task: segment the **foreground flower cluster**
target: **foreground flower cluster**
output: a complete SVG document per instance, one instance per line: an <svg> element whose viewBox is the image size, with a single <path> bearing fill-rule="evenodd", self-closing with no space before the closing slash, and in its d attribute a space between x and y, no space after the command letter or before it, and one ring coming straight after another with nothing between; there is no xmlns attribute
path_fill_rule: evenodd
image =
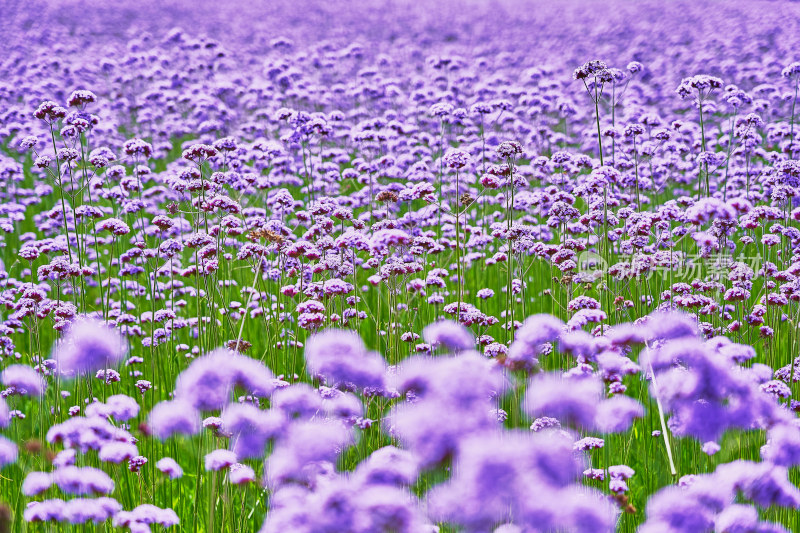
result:
<svg viewBox="0 0 800 533"><path fill-rule="evenodd" d="M200 0L167 8L145 1L122 13L109 6L87 9L65 0L10 12L9 53L0 60L0 310L0 530L35 531L79 525L88 530L330 532L776 532L800 530L800 396L800 143L795 125L800 69L787 35L797 34L800 7L790 4L732 4L724 11L693 5L582 5L413 5L307 1L231 7Z"/></svg>

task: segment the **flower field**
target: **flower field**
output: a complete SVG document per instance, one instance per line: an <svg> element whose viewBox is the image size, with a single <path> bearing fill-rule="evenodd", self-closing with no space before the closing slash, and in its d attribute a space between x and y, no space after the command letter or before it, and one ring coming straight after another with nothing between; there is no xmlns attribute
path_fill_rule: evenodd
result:
<svg viewBox="0 0 800 533"><path fill-rule="evenodd" d="M766 533L800 531L800 182L800 48L800 4L777 2L412 1L408 0L94 3L76 0L9 2L0 21L0 496L0 532L64 532L531 533L535 532Z"/></svg>

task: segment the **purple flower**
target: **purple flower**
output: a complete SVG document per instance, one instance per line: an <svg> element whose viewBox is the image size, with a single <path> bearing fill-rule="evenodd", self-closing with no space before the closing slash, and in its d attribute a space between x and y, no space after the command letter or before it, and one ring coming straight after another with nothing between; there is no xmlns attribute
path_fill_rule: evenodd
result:
<svg viewBox="0 0 800 533"><path fill-rule="evenodd" d="M323 397L323 407L326 414L331 417L351 421L360 417L364 414L364 407L358 397L351 393L341 391L334 389L328 389L327 394L322 392L322 387L320 391Z"/></svg>
<svg viewBox="0 0 800 533"><path fill-rule="evenodd" d="M99 451L98 456L100 460L117 464L124 462L138 455L138 449L134 444L125 442L109 442L102 445Z"/></svg>
<svg viewBox="0 0 800 533"><path fill-rule="evenodd" d="M346 388L365 389L363 388L382 389L384 382L385 364L381 356L373 352L368 352L358 334L349 330L330 329L323 332L312 335L306 343L305 356L312 374L318 376L323 376L329 385L340 385Z"/></svg>
<svg viewBox="0 0 800 533"><path fill-rule="evenodd" d="M714 511L709 509L698 499L678 487L670 486L658 492L648 500L646 509L647 519L643 530L655 532L660 531L678 531L682 532L699 531L707 531L713 529Z"/></svg>
<svg viewBox="0 0 800 533"><path fill-rule="evenodd" d="M658 312L652 314L647 317L646 324L650 340L664 340L677 339L683 337L696 337L698 333L697 322L687 315L673 312L671 313Z"/></svg>
<svg viewBox="0 0 800 533"><path fill-rule="evenodd" d="M112 492L114 488L114 482L104 471L90 467L85 467L67 466L56 470L53 474L53 479L55 483L64 493L77 495L94 494L108 494Z"/></svg>
<svg viewBox="0 0 800 533"><path fill-rule="evenodd" d="M511 158L517 155L522 153L522 146L518 142L514 141L504 141L497 146L496 151L499 156L503 158Z"/></svg>
<svg viewBox="0 0 800 533"><path fill-rule="evenodd" d="M33 368L23 365L12 365L5 368L0 376L0 381L8 387L13 387L16 393L23 395L36 396L41 396L44 392L46 385L45 380Z"/></svg>
<svg viewBox="0 0 800 533"><path fill-rule="evenodd" d="M784 467L776 466L770 463L752 463L748 461L738 460L718 466L716 474L725 482L732 483L733 487L741 492L744 498L764 507L768 507L774 505L796 509L800 508L800 490L792 484L788 477L788 470Z"/></svg>
<svg viewBox="0 0 800 533"><path fill-rule="evenodd" d="M339 424L313 421L299 421L293 423L275 444L274 450L267 462L265 469L268 486L275 487L292 482L306 482L313 477L316 467L321 463L334 462L339 453L352 442L352 433Z"/></svg>
<svg viewBox="0 0 800 533"><path fill-rule="evenodd" d="M587 428L593 427L595 418L603 392L602 383L597 379L590 377L565 379L549 373L534 376L530 381L523 404L524 411L533 417L544 416L556 418L563 424Z"/></svg>
<svg viewBox="0 0 800 533"><path fill-rule="evenodd" d="M649 333L646 328L627 323L613 325L608 331L605 336L610 340L612 344L619 346L634 344L641 344L646 341Z"/></svg>
<svg viewBox="0 0 800 533"><path fill-rule="evenodd" d="M605 441L602 439L594 437L585 437L580 439L573 444L573 449L577 451L584 451L602 448L604 447Z"/></svg>
<svg viewBox="0 0 800 533"><path fill-rule="evenodd" d="M564 329L564 323L555 317L545 314L539 314L528 317L516 333L514 341L509 348L508 359L513 366L529 370L538 364L538 357L542 352L542 345L557 339Z"/></svg>
<svg viewBox="0 0 800 533"><path fill-rule="evenodd" d="M122 510L122 505L114 499L109 497L101 497L99 498L77 498L66 501L62 510L63 519L71 524L83 524L90 521L100 524L113 517L117 513Z"/></svg>
<svg viewBox="0 0 800 533"><path fill-rule="evenodd" d="M470 161L470 157L468 153L458 150L452 150L444 155L444 163L447 167L455 169L460 169L468 165Z"/></svg>
<svg viewBox="0 0 800 533"><path fill-rule="evenodd" d="M208 158L217 154L217 150L213 147L205 144L198 144L200 143L192 145L182 153L183 158L196 163L200 163Z"/></svg>
<svg viewBox="0 0 800 533"><path fill-rule="evenodd" d="M95 232L108 231L115 236L122 236L130 233L130 227L123 221L117 218L108 218L96 224Z"/></svg>
<svg viewBox="0 0 800 533"><path fill-rule="evenodd" d="M652 367L656 374L658 395L666 410L672 413L670 424L677 435L692 435L702 442L717 441L726 429L733 428L747 429L784 418L773 400L760 390L751 370L743 369L733 360L720 354L717 349L718 343L712 340L707 343L693 337L682 337L652 346L641 353L640 360L644 368ZM656 395L656 389L652 385L651 393Z"/></svg>
<svg viewBox="0 0 800 533"><path fill-rule="evenodd" d="M395 405L385 422L388 431L415 453L424 467L435 465L456 452L460 441L465 437L497 426L496 416L491 411L494 406L491 397L499 397L505 389L506 381L499 367L494 362L468 350L456 356L434 358L418 356L407 359L398 367L394 389L413 401Z"/></svg>
<svg viewBox="0 0 800 533"><path fill-rule="evenodd" d="M162 509L150 504L142 504L130 511L121 511L116 514L113 519L113 523L114 527L127 527L134 531L135 526L149 525L156 524L166 528L179 524L179 519L176 513L171 509ZM143 529L138 526L137 531Z"/></svg>
<svg viewBox="0 0 800 533"><path fill-rule="evenodd" d="M641 418L644 414L644 408L638 401L623 395L616 395L611 398L602 401L598 404L595 420L595 427L600 431L604 433L615 433L627 431L635 418Z"/></svg>
<svg viewBox="0 0 800 533"><path fill-rule="evenodd" d="M266 452L267 441L274 438L285 428L285 417L280 411L276 410L263 411L250 404L229 404L222 413L223 427L227 433L231 435L231 447L237 458L262 458Z"/></svg>
<svg viewBox="0 0 800 533"><path fill-rule="evenodd" d="M196 409L190 404L181 400L174 400L172 401L164 401L155 405L148 415L148 424L149 428L157 438L164 440L175 434L194 435L200 431L200 416Z"/></svg>
<svg viewBox="0 0 800 533"><path fill-rule="evenodd" d="M65 501L58 499L50 499L39 502L31 502L25 510L23 517L26 522L38 522L61 521L65 518L63 513L65 505Z"/></svg>
<svg viewBox="0 0 800 533"><path fill-rule="evenodd" d="M214 410L223 408L230 398L235 386L241 386L249 392L259 396L269 396L274 388L274 379L269 369L259 361L245 356L238 355L230 350L221 348L195 360L178 377L176 384L176 397L191 404L197 410Z"/></svg>
<svg viewBox="0 0 800 533"><path fill-rule="evenodd" d="M288 419L310 419L323 411L323 404L322 399L316 390L307 384L303 383L282 388L276 391L272 399L272 407L282 412Z"/></svg>
<svg viewBox="0 0 800 533"><path fill-rule="evenodd" d="M605 478L605 470L598 468L589 468L591 469L584 470L583 474L586 478L598 481L603 481Z"/></svg>
<svg viewBox="0 0 800 533"><path fill-rule="evenodd" d="M18 449L16 444L2 436L0 436L0 468L13 463L16 462L18 454Z"/></svg>
<svg viewBox="0 0 800 533"><path fill-rule="evenodd" d="M490 298L494 296L494 291L491 289L487 288L483 288L483 289L478 290L476 294L477 297L482 299L486 299Z"/></svg>
<svg viewBox="0 0 800 533"><path fill-rule="evenodd" d="M87 104L95 102L97 100L97 96L92 92L88 90L74 90L71 94L67 101L67 104L72 107L83 107Z"/></svg>
<svg viewBox="0 0 800 533"><path fill-rule="evenodd" d="M530 428L534 432L542 431L542 430L551 428L560 429L561 425L557 419L549 417L540 417L535 419Z"/></svg>
<svg viewBox="0 0 800 533"><path fill-rule="evenodd" d="M211 471L216 471L226 469L237 462L236 454L229 450L221 449L217 449L205 455L204 459L205 469Z"/></svg>
<svg viewBox="0 0 800 533"><path fill-rule="evenodd" d="M231 483L237 485L241 485L255 481L256 477L254 470L249 466L238 463L236 463L230 466L228 478Z"/></svg>
<svg viewBox="0 0 800 533"><path fill-rule="evenodd" d="M11 418L10 412L7 404L5 400L0 396L0 428L4 428L8 426L10 422Z"/></svg>
<svg viewBox="0 0 800 533"><path fill-rule="evenodd" d="M718 444L712 440L713 441L704 442L702 449L704 454L709 455L713 455L723 448Z"/></svg>
<svg viewBox="0 0 800 533"><path fill-rule="evenodd" d="M791 467L800 464L800 429L793 423L780 423L771 428L767 434L768 438L767 443L761 450L761 455L765 461L769 461L777 465L785 467Z"/></svg>
<svg viewBox="0 0 800 533"><path fill-rule="evenodd" d="M751 506L739 504L732 504L725 509L715 518L715 527L717 531L723 531L733 533L745 533L751 531L766 531L759 528L759 515L757 509Z"/></svg>
<svg viewBox="0 0 800 533"><path fill-rule="evenodd" d="M410 245L412 241L411 236L404 231L397 229L383 229L375 232L369 240L369 248L376 254L386 254L390 248L395 247Z"/></svg>
<svg viewBox="0 0 800 533"><path fill-rule="evenodd" d="M110 415L114 417L117 420L123 422L127 421L137 416L140 408L138 402L134 399L126 395L120 394L109 396L106 400L106 405Z"/></svg>
<svg viewBox="0 0 800 533"><path fill-rule="evenodd" d="M119 421L125 422L136 416L140 408L136 400L126 395L113 395L107 398L107 403L96 401L86 407L86 415L90 417L97 416L106 418L112 416Z"/></svg>
<svg viewBox="0 0 800 533"><path fill-rule="evenodd" d="M716 471L710 474L693 475L688 483L682 478L679 486L670 486L659 491L650 498L647 505L647 520L642 527L642 531L703 531L711 529L716 521L717 526L746 518L742 516L742 509L726 512L730 508L738 494L744 500L749 500L764 508L774 505L796 508L800 505L800 491L789 481L787 470L768 463L760 463L738 460L717 466Z"/></svg>
<svg viewBox="0 0 800 533"><path fill-rule="evenodd" d="M271 510L260 530L264 533L277 533L302 529L309 531L357 531L409 533L425 532L432 529L425 526L416 499L406 491L386 485L362 485L331 473L325 473L323 481L309 489L286 485L273 493Z"/></svg>
<svg viewBox="0 0 800 533"><path fill-rule="evenodd" d="M417 478L419 469L416 459L410 452L391 446L385 446L374 451L358 465L354 476L363 484L382 485L409 486L413 484Z"/></svg>
<svg viewBox="0 0 800 533"><path fill-rule="evenodd" d="M489 530L500 521L510 519L519 526L533 530L571 530L576 522L593 522L594 531L612 531L614 523L613 507L603 503L601 494L577 485L583 467L572 451L569 439L557 433L539 434L514 432L506 434L491 434L477 435L462 443L452 478L429 491L429 508L433 518L475 531ZM560 512L565 504L569 507L575 507L575 513ZM532 490L538 494L538 498L530 498L525 495ZM591 520L586 516L591 508L595 509Z"/></svg>
<svg viewBox="0 0 800 533"><path fill-rule="evenodd" d="M127 347L126 343L119 333L96 320L87 318L79 320L70 327L64 337L55 346L53 356L62 372L73 372L77 374L89 373L114 364L124 358L127 352Z"/></svg>
<svg viewBox="0 0 800 533"><path fill-rule="evenodd" d="M608 467L609 477L614 478L625 480L629 479L636 473L633 469L626 465L616 465Z"/></svg>
<svg viewBox="0 0 800 533"><path fill-rule="evenodd" d="M160 471L168 476L172 479L177 479L183 477L183 471L179 464L173 459L169 457L165 457L156 462L156 468Z"/></svg>
<svg viewBox="0 0 800 533"><path fill-rule="evenodd" d="M50 473L34 471L27 474L23 482L21 490L24 495L30 497L35 496L49 489L53 484L53 478Z"/></svg>
<svg viewBox="0 0 800 533"><path fill-rule="evenodd" d="M475 341L473 335L467 328L460 324L451 320L443 320L427 326L423 329L423 337L425 341L431 344L439 344L450 350L454 351L471 349L475 347Z"/></svg>

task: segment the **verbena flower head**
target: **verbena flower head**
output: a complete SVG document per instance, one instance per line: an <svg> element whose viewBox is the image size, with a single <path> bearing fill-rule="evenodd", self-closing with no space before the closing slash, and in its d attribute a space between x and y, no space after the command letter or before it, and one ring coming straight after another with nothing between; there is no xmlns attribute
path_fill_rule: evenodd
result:
<svg viewBox="0 0 800 533"><path fill-rule="evenodd" d="M710 92L723 86L722 80L716 77L707 75L695 75L682 80L676 91L680 97L684 99L695 95L699 99L705 98Z"/></svg>
<svg viewBox="0 0 800 533"><path fill-rule="evenodd" d="M409 486L414 483L418 476L419 468L417 461L410 452L391 446L386 446L372 452L369 457L360 463L356 471L355 476L362 484Z"/></svg>
<svg viewBox="0 0 800 533"><path fill-rule="evenodd" d="M62 372L78 374L84 374L112 366L125 357L127 350L127 343L119 333L95 319L86 318L78 320L71 325L64 336L55 346L53 356Z"/></svg>
<svg viewBox="0 0 800 533"><path fill-rule="evenodd" d="M97 96L93 92L86 90L77 90L73 91L68 99L67 104L72 107L77 107L84 108L87 104L95 102L97 100Z"/></svg>
<svg viewBox="0 0 800 533"><path fill-rule="evenodd" d="M122 506L116 499L109 497L101 497L97 498L76 498L66 501L63 508L63 520L71 524L84 524L90 522L100 524L113 517L122 510Z"/></svg>
<svg viewBox="0 0 800 533"><path fill-rule="evenodd" d="M194 144L187 149L183 151L183 158L196 163L201 163L207 159L217 154L217 150L213 147L205 144Z"/></svg>
<svg viewBox="0 0 800 533"><path fill-rule="evenodd" d="M113 480L104 471L91 467L85 467L67 466L56 470L53 474L53 478L54 482L62 492L69 494L81 495L92 494L110 494L113 490L115 485Z"/></svg>
<svg viewBox="0 0 800 533"><path fill-rule="evenodd" d="M351 432L337 423L321 421L294 422L276 443L272 454L265 465L266 481L269 487L275 487L288 483L308 483L314 476L317 468L323 463L335 462L336 458L351 442L352 436Z"/></svg>
<svg viewBox="0 0 800 533"><path fill-rule="evenodd" d="M3 436L0 436L0 469L8 465L16 462L18 455L18 448L16 444Z"/></svg>
<svg viewBox="0 0 800 533"><path fill-rule="evenodd" d="M11 413L9 409L8 405L4 399L0 396L0 429L5 428L8 426L11 420Z"/></svg>
<svg viewBox="0 0 800 533"><path fill-rule="evenodd" d="M512 366L530 370L538 364L538 357L542 352L544 344L557 340L564 328L564 323L553 315L539 314L527 318L516 333L514 341L509 348L508 359Z"/></svg>
<svg viewBox="0 0 800 533"><path fill-rule="evenodd" d="M21 488L22 493L26 496L30 497L35 496L49 489L53 484L53 479L52 474L45 472L32 471L26 476Z"/></svg>
<svg viewBox="0 0 800 533"><path fill-rule="evenodd" d="M426 342L435 345L440 345L449 350L466 350L474 348L475 342L473 335L466 327L456 322L449 320L443 320L426 326L423 330L423 337Z"/></svg>
<svg viewBox="0 0 800 533"><path fill-rule="evenodd" d="M458 170L463 168L467 166L470 161L470 157L468 153L463 151L456 150L452 150L444 155L444 162L447 167Z"/></svg>
<svg viewBox="0 0 800 533"><path fill-rule="evenodd" d="M429 494L429 507L433 516L440 520L460 525L470 530L487 530L501 520L511 518L514 523L526 528L552 530L558 529L587 531L586 526L591 523L595 531L613 531L616 513L598 492L580 487L577 481L584 467L573 453L569 438L557 433L533 434L515 432L507 435L491 434L476 436L463 442L454 475L448 482L436 486ZM526 490L535 490L540 496L536 498L525 497ZM564 512L563 504L568 507L569 512Z"/></svg>
<svg viewBox="0 0 800 533"><path fill-rule="evenodd" d="M417 500L410 493L395 487L380 485L361 485L342 476L327 474L323 482L306 489L289 486L278 489L274 494L274 511L269 513L260 531L264 533L275 533L302 528L312 531L393 531L399 533L409 533L429 531L431 526L426 526Z"/></svg>
<svg viewBox="0 0 800 533"><path fill-rule="evenodd" d="M237 386L253 394L260 396L270 396L274 387L273 376L269 369L260 362L227 349L220 348L193 361L176 379L176 397L191 404L195 409L210 410L221 409L228 401Z"/></svg>
<svg viewBox="0 0 800 533"><path fill-rule="evenodd" d="M264 411L250 404L229 404L222 413L223 428L230 436L232 449L237 458L243 459L250 458L262 458L265 454L268 441L277 437L285 428L286 424L284 414L276 410Z"/></svg>
<svg viewBox="0 0 800 533"><path fill-rule="evenodd" d="M395 406L384 423L388 431L395 436L414 453L424 467L435 465L457 452L459 444L464 437L496 427L497 421L491 411L494 406L491 399L502 395L507 384L505 378L497 365L473 352L465 352L458 356L437 358L415 357L407 360L399 367L393 388L413 401ZM440 413L451 413L444 418Z"/></svg>
<svg viewBox="0 0 800 533"><path fill-rule="evenodd" d="M533 417L546 416L558 419L564 425L574 425L579 427L590 428L594 425L598 407L602 396L602 385L600 381L592 377L566 379L551 373L545 373L535 376L529 383L523 405L526 412Z"/></svg>
<svg viewBox="0 0 800 533"><path fill-rule="evenodd" d="M606 433L614 433L627 431L631 426L632 422L637 418L641 418L644 414L644 408L637 400L623 395L616 395L611 398L603 401L599 404L595 417L595 427L600 431Z"/></svg>
<svg viewBox="0 0 800 533"><path fill-rule="evenodd" d="M574 70L573 74L573 78L577 80L583 80L591 77L595 77L600 75L609 68L603 60L590 60Z"/></svg>
<svg viewBox="0 0 800 533"><path fill-rule="evenodd" d="M640 358L644 368L652 368L656 375L657 389L651 386L651 393L658 395L665 409L672 412L671 425L673 431L679 435L692 435L702 442L717 441L725 430L735 428L748 428L771 424L782 419L777 406L758 386L758 381L751 376L752 371L740 367L736 361L717 351L726 345L711 341L705 342L697 338L683 335L642 351Z"/></svg>
<svg viewBox="0 0 800 533"><path fill-rule="evenodd" d="M256 479L255 471L249 466L238 463L234 463L229 469L228 480L235 485L243 485L255 481Z"/></svg>
<svg viewBox="0 0 800 533"><path fill-rule="evenodd" d="M169 457L164 457L157 462L156 465L157 469L171 478L171 479L175 479L179 478L183 476L183 470L177 462L173 459Z"/></svg>
<svg viewBox="0 0 800 533"><path fill-rule="evenodd" d="M115 514L112 523L115 527L126 527L134 531L141 531L145 527L149 530L151 525L159 525L164 528L168 528L179 524L180 520L174 510L168 508L164 509L155 506L151 504L142 504L130 511L122 511Z"/></svg>
<svg viewBox="0 0 800 533"><path fill-rule="evenodd" d="M160 402L152 409L148 415L148 427L157 438L164 440L175 434L194 435L200 431L200 417L199 413L192 404L182 400L174 400Z"/></svg>
<svg viewBox="0 0 800 533"><path fill-rule="evenodd" d="M42 376L32 368L24 365L10 365L4 369L0 375L0 380L5 386L12 387L17 394L33 396L42 396L46 387L46 383Z"/></svg>
<svg viewBox="0 0 800 533"><path fill-rule="evenodd" d="M679 486L670 486L660 490L649 499L646 509L647 519L642 526L642 531L651 532L669 530L685 532L706 530L741 520L754 530L773 531L768 523L758 522L757 513L755 517L740 504L736 503L737 495L745 502L749 501L764 507L773 505L796 508L800 505L800 491L789 482L786 470L767 463L757 463L738 460L718 466L714 473L692 476L691 482Z"/></svg>
<svg viewBox="0 0 800 533"><path fill-rule="evenodd" d="M382 357L376 353L367 351L359 335L352 331L331 329L312 335L306 343L305 355L310 371L313 375L323 377L329 385L337 385L359 389L371 388L380 390L384 385L385 364Z"/></svg>
<svg viewBox="0 0 800 533"><path fill-rule="evenodd" d="M221 449L217 449L205 455L204 460L205 468L206 470L215 471L226 469L237 462L236 454L229 450Z"/></svg>
<svg viewBox="0 0 800 533"><path fill-rule="evenodd" d="M522 146L518 142L514 141L504 141L496 148L497 154L501 157L507 159L512 158L522 153Z"/></svg>

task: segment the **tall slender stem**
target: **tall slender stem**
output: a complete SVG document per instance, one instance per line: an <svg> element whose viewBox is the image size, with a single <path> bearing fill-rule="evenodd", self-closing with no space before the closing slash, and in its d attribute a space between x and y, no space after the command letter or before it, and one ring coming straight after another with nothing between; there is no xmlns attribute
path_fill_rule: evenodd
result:
<svg viewBox="0 0 800 533"><path fill-rule="evenodd" d="M653 385L653 390L657 405L661 427L667 455L670 467L671 476L676 476L677 472L672 454L668 433L668 429L665 420L663 408L660 400L660 396L655 374L651 363L649 367Z"/></svg>
<svg viewBox="0 0 800 533"><path fill-rule="evenodd" d="M702 99L702 94L698 97L701 133L701 137L702 151L705 152L706 150L706 139L704 131L704 123ZM708 196L710 196L710 183L708 169L708 165L707 160L704 165L706 184L706 191ZM698 198L699 200L702 180L698 184Z"/></svg>
<svg viewBox="0 0 800 533"><path fill-rule="evenodd" d="M602 167L604 165L603 154L602 142L600 122L599 113L599 97L597 87L597 82L595 79L594 93L594 97L596 121L598 139L599 153L600 163Z"/></svg>

